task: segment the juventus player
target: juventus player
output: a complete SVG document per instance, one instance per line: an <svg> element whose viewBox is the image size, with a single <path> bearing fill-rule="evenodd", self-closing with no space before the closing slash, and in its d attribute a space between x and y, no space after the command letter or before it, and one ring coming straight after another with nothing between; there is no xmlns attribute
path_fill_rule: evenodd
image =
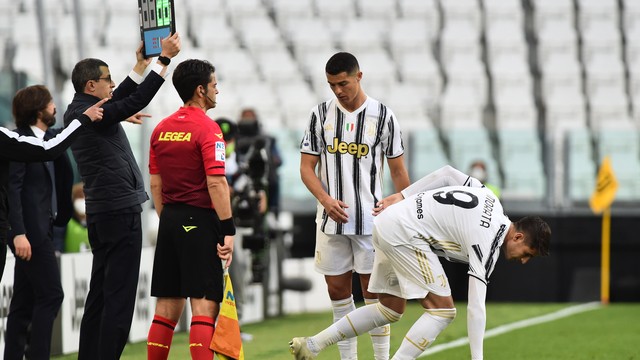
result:
<svg viewBox="0 0 640 360"><path fill-rule="evenodd" d="M296 359L314 359L321 350L345 337L354 337L367 330L399 320L404 311L407 299L419 299L426 312L409 329L393 360L416 359L455 318L456 312L448 281L438 257L469 264L468 308L467 325L472 359L483 359L483 341L486 319L485 302L488 279L493 270L501 247L507 260L516 260L524 264L534 256L547 256L551 232L549 227L540 217L525 217L513 223L504 215L502 205L492 192L476 179L468 176L447 165L413 184L401 192L386 198L377 206L373 240L376 251L375 262L368 291L379 293L380 303L363 307L352 312L336 323L314 336L307 338L294 338L290 343L290 349Z"/></svg>
<svg viewBox="0 0 640 360"><path fill-rule="evenodd" d="M332 56L328 61L325 68L328 83L336 97L321 104L311 110L310 120L301 143L301 160L300 171L302 180L308 189L318 199L315 259L315 269L324 275L333 309L334 322L355 309L352 293L352 271L359 272L365 304L377 303L377 296L367 290L370 275L373 267L374 251L372 243L373 209L382 196L383 161L386 156L395 190L400 191L410 184L403 157L404 149L399 125L391 109L365 94L360 85L363 76L356 58L352 54L341 52ZM386 325L370 331L374 349L375 359L388 359L390 327ZM338 344L342 359L357 359L357 344L355 338Z"/></svg>

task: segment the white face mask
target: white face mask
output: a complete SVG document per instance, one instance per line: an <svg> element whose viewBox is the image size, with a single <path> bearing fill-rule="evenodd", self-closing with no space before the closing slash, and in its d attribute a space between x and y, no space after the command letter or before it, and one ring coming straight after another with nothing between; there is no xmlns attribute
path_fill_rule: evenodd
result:
<svg viewBox="0 0 640 360"><path fill-rule="evenodd" d="M479 167L473 167L470 172L470 176L475 178L484 183L487 179L487 175L485 170Z"/></svg>
<svg viewBox="0 0 640 360"><path fill-rule="evenodd" d="M86 211L86 208L85 201L83 198L79 198L79 199L74 200L73 205L76 212L81 215L85 215Z"/></svg>

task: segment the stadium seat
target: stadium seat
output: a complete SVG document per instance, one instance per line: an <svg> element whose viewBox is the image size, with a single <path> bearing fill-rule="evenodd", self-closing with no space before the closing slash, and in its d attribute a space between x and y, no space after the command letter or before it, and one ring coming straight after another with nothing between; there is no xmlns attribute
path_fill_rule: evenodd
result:
<svg viewBox="0 0 640 360"><path fill-rule="evenodd" d="M434 35L429 33L429 26L426 21L416 18L402 18L395 21L391 24L388 41L392 56L397 62L401 62L403 58L412 53L424 53L431 50L431 42Z"/></svg>
<svg viewBox="0 0 640 360"><path fill-rule="evenodd" d="M622 7L623 23L623 29L627 32L631 32L631 30L637 28L640 24L640 2L633 0L622 0L623 8Z"/></svg>
<svg viewBox="0 0 640 360"><path fill-rule="evenodd" d="M458 0L456 1L441 1L440 4L442 8L444 22L446 27L448 27L450 23L466 23L479 34L481 30L481 18L482 16L479 5L479 0Z"/></svg>
<svg viewBox="0 0 640 360"><path fill-rule="evenodd" d="M397 0L399 15L402 18L414 18L425 21L429 26L429 33L435 36L439 33L441 25L440 12L437 0Z"/></svg>
<svg viewBox="0 0 640 360"><path fill-rule="evenodd" d="M201 19L198 21L192 21L190 31L194 36L197 46L204 49L208 52L214 55L220 52L237 49L239 47L237 35L233 28L227 24L224 14L218 14L217 16L204 19L203 17L198 16L194 19Z"/></svg>
<svg viewBox="0 0 640 360"><path fill-rule="evenodd" d="M536 129L528 130L498 130L499 152L504 176L503 197L507 198L539 200L543 198L546 187L544 169L542 159L542 147Z"/></svg>
<svg viewBox="0 0 640 360"><path fill-rule="evenodd" d="M444 92L441 103L441 114L439 126L444 129L480 128L483 127L483 116L484 102L473 88L469 86L448 86Z"/></svg>
<svg viewBox="0 0 640 360"><path fill-rule="evenodd" d="M625 86L625 72L624 65L620 56L603 54L594 57L585 64L586 75L585 77L587 94L590 96L603 88L612 88L623 89Z"/></svg>
<svg viewBox="0 0 640 360"><path fill-rule="evenodd" d="M573 57L577 58L576 54L578 53L578 37L575 29L572 23L558 22L548 22L542 29L536 28L536 37L538 41L538 61L544 64L551 55L565 54L569 57Z"/></svg>
<svg viewBox="0 0 640 360"><path fill-rule="evenodd" d="M586 102L582 92L576 89L565 89L560 91L556 91L552 93L543 93L546 117L545 124L545 128L549 134L561 135L568 129L587 129Z"/></svg>
<svg viewBox="0 0 640 360"><path fill-rule="evenodd" d="M528 50L524 35L524 29L522 23L514 21L502 21L494 23L487 23L486 28L486 42L488 59L492 62L496 61L505 56L519 57L525 59L528 55Z"/></svg>
<svg viewBox="0 0 640 360"><path fill-rule="evenodd" d="M488 81L484 64L479 58L471 57L457 57L445 65L445 72L448 78L448 87L469 87L475 92L475 96L481 105L483 106L487 103L488 89Z"/></svg>
<svg viewBox="0 0 640 360"><path fill-rule="evenodd" d="M295 129L299 129L304 127L309 119L308 118L311 108L320 102L307 83L301 81L295 82L282 83L276 87L276 91L284 121L287 127Z"/></svg>
<svg viewBox="0 0 640 360"><path fill-rule="evenodd" d="M255 108L261 118L276 122L278 124L284 124L284 122L281 105L275 91L275 87L271 84L265 81L245 81L233 87L233 91L238 94L240 101L240 107L244 108L247 107ZM234 117L238 115L237 113Z"/></svg>
<svg viewBox="0 0 640 360"><path fill-rule="evenodd" d="M502 185L501 184L498 164L493 154L494 152L493 145L489 138L486 128L470 126L462 129L448 129L443 133L448 144L451 165L462 171L466 171L473 162L479 160L484 161L487 166L488 178L493 179L492 182L498 186Z"/></svg>
<svg viewBox="0 0 640 360"><path fill-rule="evenodd" d="M256 15L251 16L247 15L237 20L233 26L239 34L243 45L247 47L252 55L258 60L261 53L269 51L280 50L286 50L285 43L278 29L270 18L266 16Z"/></svg>
<svg viewBox="0 0 640 360"><path fill-rule="evenodd" d="M183 6L185 6L189 16L190 21L198 22L207 21L212 18L216 19L220 17L224 17L227 12L225 5L226 0L189 0L184 2ZM174 1L174 6L180 6L181 1Z"/></svg>
<svg viewBox="0 0 640 360"><path fill-rule="evenodd" d="M268 7L275 16L277 25L282 29L289 27L289 22L293 20L299 20L303 19L310 20L315 17L313 0L267 0Z"/></svg>
<svg viewBox="0 0 640 360"><path fill-rule="evenodd" d="M358 11L359 16L363 18L376 19L384 20L386 24L390 24L397 16L397 11L396 0L378 0L374 1L366 0L354 0Z"/></svg>
<svg viewBox="0 0 640 360"><path fill-rule="evenodd" d="M445 66L455 58L457 57L475 59L480 59L481 52L480 35L480 31L469 22L458 21L456 22L447 22L442 31L441 36L441 60Z"/></svg>
<svg viewBox="0 0 640 360"><path fill-rule="evenodd" d="M496 114L496 128L501 129L528 129L532 130L538 128L538 114L534 103L531 89L523 90L500 91L494 99Z"/></svg>
<svg viewBox="0 0 640 360"><path fill-rule="evenodd" d="M409 141L404 144L408 144L408 148L404 148L409 155L410 162L408 168L410 172L410 178L415 181L423 177L445 165L450 163L445 153L438 133L436 129L415 129L410 132L403 131L404 139Z"/></svg>
<svg viewBox="0 0 640 360"><path fill-rule="evenodd" d="M304 57L306 53L329 49L333 50L335 46L334 39L331 34L327 29L326 23L321 18L299 18L289 20L284 32L286 39L291 45L297 57Z"/></svg>
<svg viewBox="0 0 640 360"><path fill-rule="evenodd" d="M423 86L427 89L427 93L429 97L427 100L427 105L430 109L434 109L439 101L441 96L443 84L442 76L435 60L431 52L417 52L413 53L409 53L397 62L400 79L407 84L413 84Z"/></svg>
<svg viewBox="0 0 640 360"><path fill-rule="evenodd" d="M245 49L239 49L235 50L231 50L211 55L210 60L215 67L221 81L232 82L237 82L241 83L247 81L255 81L256 78L260 79L259 73L256 65L253 59Z"/></svg>
<svg viewBox="0 0 640 360"><path fill-rule="evenodd" d="M343 49L354 54L360 54L364 53L375 54L380 54L384 53L383 49L384 45L384 35L387 28L382 21L370 19L357 18L343 25L337 36L338 42Z"/></svg>
<svg viewBox="0 0 640 360"><path fill-rule="evenodd" d="M529 66L524 55L506 55L499 58L495 59L489 63L491 77L494 97L502 97L502 93L506 93L515 92L519 94L528 93L532 99L533 80Z"/></svg>
<svg viewBox="0 0 640 360"><path fill-rule="evenodd" d="M314 0L317 14L321 18L327 23L329 31L334 38L337 38L338 34L344 26L345 24L354 20L356 16L356 8L354 0L345 0L341 1L327 0Z"/></svg>
<svg viewBox="0 0 640 360"><path fill-rule="evenodd" d="M121 52L126 53L135 51L139 45L140 41L139 37L132 34L140 34L140 25L138 13L131 13L127 12L116 16L110 16L105 28L104 33L105 46L117 52Z"/></svg>
<svg viewBox="0 0 640 360"><path fill-rule="evenodd" d="M605 55L621 58L622 54L622 45L620 32L617 23L599 21L601 22L594 23L581 31L582 45L582 58L584 62L590 62L592 58Z"/></svg>
<svg viewBox="0 0 640 360"><path fill-rule="evenodd" d="M570 200L577 201L587 201L595 189L597 171L594 160L591 136L589 130L585 128L583 129L569 131L566 135L566 146L568 166L566 193L568 193Z"/></svg>
<svg viewBox="0 0 640 360"><path fill-rule="evenodd" d="M257 64L265 80L275 85L289 82L300 81L303 77L297 63L288 51L280 49L276 49L272 51L264 51L261 55Z"/></svg>
<svg viewBox="0 0 640 360"><path fill-rule="evenodd" d="M257 19L261 18L265 19L269 19L267 11L262 1L263 0L244 0L242 1L225 1L225 7L226 13L229 17L232 25L237 29L245 25L249 23L245 23L245 19Z"/></svg>
<svg viewBox="0 0 640 360"><path fill-rule="evenodd" d="M640 63L640 26L636 26L626 33L626 44L625 48L626 52L626 61L629 68L637 68Z"/></svg>
<svg viewBox="0 0 640 360"><path fill-rule="evenodd" d="M583 81L582 80L582 67L575 54L559 54L548 57L545 61L540 63L540 67L542 91L543 96L550 96L559 89L565 89L582 92Z"/></svg>
<svg viewBox="0 0 640 360"><path fill-rule="evenodd" d="M300 128L292 129L283 128L269 133L276 138L276 139L283 161L282 165L279 169L282 193L284 198L291 200L306 201L310 209L315 210L316 201L312 194L309 192L300 178L300 145L304 132ZM305 119L301 127L305 127L307 119Z"/></svg>
<svg viewBox="0 0 640 360"><path fill-rule="evenodd" d="M311 80L313 90L320 99L327 99L333 96L333 94L327 82L325 70L326 64L330 57L338 51L336 48L328 48L326 49L310 51L297 55L297 59L302 71L305 75L305 79ZM364 76L366 79L367 75Z"/></svg>
<svg viewBox="0 0 640 360"><path fill-rule="evenodd" d="M574 0L532 0L534 21L535 27L538 31L542 30L548 25L554 23L573 24L575 19L574 12Z"/></svg>
<svg viewBox="0 0 640 360"><path fill-rule="evenodd" d="M603 22L614 24L618 27L619 21L618 0L577 0L578 14L578 18L581 28L584 29L590 28L594 23Z"/></svg>
<svg viewBox="0 0 640 360"><path fill-rule="evenodd" d="M363 78L362 83L365 84L379 86L388 86L387 89L391 89L390 86L396 82L398 77L396 66L392 59L388 56L386 52L368 52L362 53L354 52L353 54L357 57L360 69L363 73Z"/></svg>
<svg viewBox="0 0 640 360"><path fill-rule="evenodd" d="M482 0L486 20L485 22L487 25L501 22L515 22L521 27L524 25L524 13L522 7L522 2L519 0Z"/></svg>
<svg viewBox="0 0 640 360"><path fill-rule="evenodd" d="M629 105L626 94L622 88L618 87L603 87L592 94L589 98L591 121L590 126L594 129L601 129L605 128L614 129L630 129L636 127L632 121L629 111Z"/></svg>
<svg viewBox="0 0 640 360"><path fill-rule="evenodd" d="M425 88L418 85L406 84L397 84L392 86L391 91L380 91L380 94L372 92L372 96L391 108L401 123L403 129L412 129L429 128L433 125L427 116L427 100L430 96L426 92Z"/></svg>

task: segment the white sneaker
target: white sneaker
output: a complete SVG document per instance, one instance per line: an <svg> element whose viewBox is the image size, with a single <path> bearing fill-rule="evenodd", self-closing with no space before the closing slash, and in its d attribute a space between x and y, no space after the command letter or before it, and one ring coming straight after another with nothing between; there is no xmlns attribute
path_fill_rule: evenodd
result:
<svg viewBox="0 0 640 360"><path fill-rule="evenodd" d="M307 337L294 337L289 343L289 348L291 353L294 357L295 360L312 360L316 358L316 355L308 348L307 343Z"/></svg>

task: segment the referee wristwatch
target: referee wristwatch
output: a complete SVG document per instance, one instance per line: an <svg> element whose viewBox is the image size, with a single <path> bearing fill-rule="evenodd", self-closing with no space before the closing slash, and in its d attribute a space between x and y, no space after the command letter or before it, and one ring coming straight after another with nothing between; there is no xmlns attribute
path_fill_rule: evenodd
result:
<svg viewBox="0 0 640 360"><path fill-rule="evenodd" d="M169 57L163 56L158 56L158 61L164 65L164 66L168 66L170 64L171 60Z"/></svg>

